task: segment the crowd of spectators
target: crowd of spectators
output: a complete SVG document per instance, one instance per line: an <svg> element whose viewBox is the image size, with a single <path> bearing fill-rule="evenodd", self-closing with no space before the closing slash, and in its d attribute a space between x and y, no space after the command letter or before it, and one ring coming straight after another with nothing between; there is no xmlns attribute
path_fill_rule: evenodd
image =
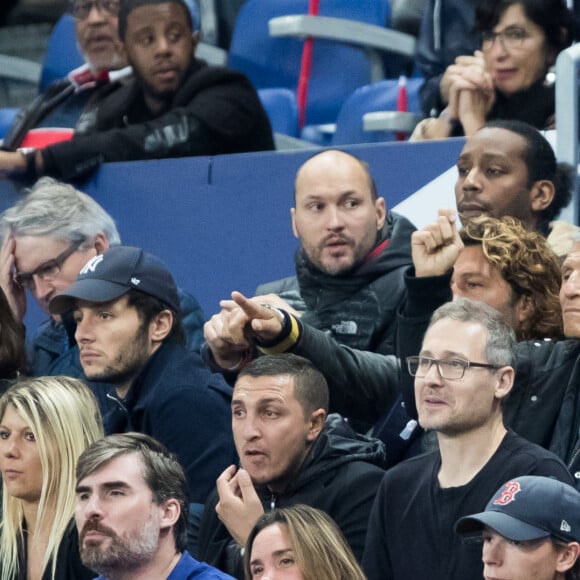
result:
<svg viewBox="0 0 580 580"><path fill-rule="evenodd" d="M178 287L163 260L142 248L122 245L114 216L66 180L93 172L102 162L273 149L272 131L255 89L241 73L208 65L194 57L199 35L184 0L71 0L77 37L87 63L21 111L0 152L0 171L32 182L17 203L0 215L0 463L2 502L0 533L0 580L263 579L277 577L312 579L464 580L470 578L578 580L580 567L580 238L573 227L560 227L557 217L575 193L574 169L558 161L542 132L554 114L553 89L544 80L558 53L576 37L576 22L560 0L395 3L397 22L419 36L418 64L426 80L421 98L429 117L416 134L435 139L460 131L467 137L457 160L456 209L441 208L432 223L420 229L388 207L367 164L344 150L327 149L309 156L296 173L290 219L296 239L295 277L266 282L257 279L254 297L233 290L207 319L194 297ZM75 130L72 140L26 152L18 148L29 130L57 119ZM29 297L39 304L47 319L36 329L24 327Z"/></svg>

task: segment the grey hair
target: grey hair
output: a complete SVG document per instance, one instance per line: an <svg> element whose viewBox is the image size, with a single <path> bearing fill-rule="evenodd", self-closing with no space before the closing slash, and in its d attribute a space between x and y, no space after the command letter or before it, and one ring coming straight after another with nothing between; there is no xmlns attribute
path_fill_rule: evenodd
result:
<svg viewBox="0 0 580 580"><path fill-rule="evenodd" d="M119 245L121 240L114 220L93 198L69 185L47 177L40 178L18 203L4 211L0 218L0 235L2 239L9 233L19 236L48 236L73 241L79 241L92 237L102 232L108 240L110 245Z"/></svg>
<svg viewBox="0 0 580 580"><path fill-rule="evenodd" d="M502 315L494 308L482 302L465 298L459 298L445 304L438 308L433 314L428 329L441 320L446 318L462 322L474 322L479 324L487 330L485 350L485 355L488 363L499 366L515 366L516 356L516 341L514 331L505 321Z"/></svg>

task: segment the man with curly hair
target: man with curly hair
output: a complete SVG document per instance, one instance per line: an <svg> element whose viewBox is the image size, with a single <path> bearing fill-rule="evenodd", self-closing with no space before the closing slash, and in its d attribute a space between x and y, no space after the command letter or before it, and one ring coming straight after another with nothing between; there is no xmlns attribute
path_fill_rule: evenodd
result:
<svg viewBox="0 0 580 580"><path fill-rule="evenodd" d="M462 296L479 300L492 306L502 313L507 322L515 331L517 340L542 339L546 338L557 339L563 338L561 310L559 300L561 272L559 259L540 233L526 229L518 220L510 217L496 218L482 216L470 221L459 233L464 246L459 253L454 264L449 264L450 280L453 297Z"/></svg>

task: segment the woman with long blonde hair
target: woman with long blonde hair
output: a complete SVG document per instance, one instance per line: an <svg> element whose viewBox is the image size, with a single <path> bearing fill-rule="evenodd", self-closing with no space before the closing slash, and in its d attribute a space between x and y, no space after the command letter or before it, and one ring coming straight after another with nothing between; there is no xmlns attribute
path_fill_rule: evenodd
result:
<svg viewBox="0 0 580 580"><path fill-rule="evenodd" d="M2 497L3 517L0 532L0 580L82 580L94 578L94 574L80 563L77 534L73 519L76 501L75 488L75 468L78 457L87 446L103 436L101 418L95 398L87 387L79 380L62 376L22 379L9 388L0 398L0 471L2 475Z"/></svg>
<svg viewBox="0 0 580 580"><path fill-rule="evenodd" d="M296 580L365 580L365 576L338 526L325 512L309 506L299 504L288 508L280 508L264 513L259 519L250 533L245 547L244 566L246 580L257 580L274 577Z"/></svg>

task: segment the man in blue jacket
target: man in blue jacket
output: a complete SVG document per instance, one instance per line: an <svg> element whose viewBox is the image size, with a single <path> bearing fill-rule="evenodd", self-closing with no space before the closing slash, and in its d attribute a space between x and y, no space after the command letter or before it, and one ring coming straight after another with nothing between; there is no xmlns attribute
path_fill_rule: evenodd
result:
<svg viewBox="0 0 580 580"><path fill-rule="evenodd" d="M89 446L79 459L77 470L77 498L76 521L80 539L80 554L85 565L100 574L99 580L128 580L132 578L156 578L170 580L232 580L229 576L204 563L198 562L186 551L188 510L186 477L175 456L153 438L136 432L106 437Z"/></svg>
<svg viewBox="0 0 580 580"><path fill-rule="evenodd" d="M178 456L187 474L191 502L200 504L204 502L219 473L236 458L230 427L230 407L231 389L220 375L211 373L198 354L187 351L184 347L178 294L172 275L158 258L138 248L118 246L92 258L81 270L76 282L64 292L52 299L49 306L52 313L62 315L72 310L76 326L75 335L85 376L91 381L111 384L114 388L113 407L103 419L107 433L138 431L156 438Z"/></svg>

